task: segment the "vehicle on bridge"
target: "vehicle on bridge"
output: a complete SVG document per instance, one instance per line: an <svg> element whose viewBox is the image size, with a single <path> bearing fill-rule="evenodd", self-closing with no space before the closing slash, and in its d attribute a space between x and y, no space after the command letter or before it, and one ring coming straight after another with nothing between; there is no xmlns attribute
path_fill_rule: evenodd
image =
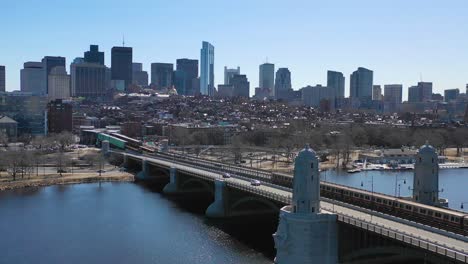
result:
<svg viewBox="0 0 468 264"><path fill-rule="evenodd" d="M260 186L261 184L262 183L258 180L252 180L251 183L252 186Z"/></svg>
<svg viewBox="0 0 468 264"><path fill-rule="evenodd" d="M222 176L224 178L231 178L231 175L228 173L223 173Z"/></svg>

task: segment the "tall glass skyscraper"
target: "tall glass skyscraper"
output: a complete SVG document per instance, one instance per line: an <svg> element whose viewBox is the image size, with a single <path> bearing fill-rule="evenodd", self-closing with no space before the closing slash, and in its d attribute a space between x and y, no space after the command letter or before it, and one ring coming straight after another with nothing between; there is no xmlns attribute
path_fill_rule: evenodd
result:
<svg viewBox="0 0 468 264"><path fill-rule="evenodd" d="M209 43L210 42L203 41L202 46L200 59L201 63L200 72L200 93L203 95L214 96L214 46Z"/></svg>
<svg viewBox="0 0 468 264"><path fill-rule="evenodd" d="M132 82L133 73L132 64L132 47L113 47L111 50L111 76L112 80L120 80L124 81L125 85L125 90L127 90L129 86Z"/></svg>
<svg viewBox="0 0 468 264"><path fill-rule="evenodd" d="M30 92L35 95L43 95L47 94L46 82L45 77L43 63L41 62L25 62L24 67L20 72L20 77L21 81L20 86L22 92Z"/></svg>
<svg viewBox="0 0 468 264"><path fill-rule="evenodd" d="M156 86L158 89L167 88L171 88L173 84L174 65L171 63L152 63L151 66L151 84Z"/></svg>
<svg viewBox="0 0 468 264"><path fill-rule="evenodd" d="M344 73L333 71L328 71L327 74L327 86L329 89L333 89L336 98L344 98L345 96L345 78L343 74Z"/></svg>
<svg viewBox="0 0 468 264"><path fill-rule="evenodd" d="M97 45L90 45L90 50L85 52L84 55L84 61L88 63L97 63L103 65L104 65L104 52L100 52L99 50L99 46Z"/></svg>
<svg viewBox="0 0 468 264"><path fill-rule="evenodd" d="M6 90L6 77L5 66L0 66L0 92L5 92Z"/></svg>
<svg viewBox="0 0 468 264"><path fill-rule="evenodd" d="M198 60L184 58L182 59L176 59L176 71L174 74L174 83L179 95L190 95L188 96L198 95L200 91L199 90L200 82L198 79Z"/></svg>
<svg viewBox="0 0 468 264"><path fill-rule="evenodd" d="M357 71L353 72L350 79L350 97L354 98L358 98L361 102L370 101L372 100L373 80L373 71L362 67L359 67Z"/></svg>
<svg viewBox="0 0 468 264"><path fill-rule="evenodd" d="M47 56L42 59L42 63L45 71L45 77L44 75L45 81L45 87L48 94L48 76L54 67L61 66L65 67L65 64L66 62L64 57L62 57Z"/></svg>
<svg viewBox="0 0 468 264"><path fill-rule="evenodd" d="M275 65L271 63L264 63L259 66L259 88L264 89L268 89L269 91L269 95L273 97L275 96L274 83L274 75Z"/></svg>
<svg viewBox="0 0 468 264"><path fill-rule="evenodd" d="M279 68L276 73L275 86L275 90L274 95L275 93L275 99L287 99L288 97L288 93L292 90L291 77L291 73L288 68Z"/></svg>

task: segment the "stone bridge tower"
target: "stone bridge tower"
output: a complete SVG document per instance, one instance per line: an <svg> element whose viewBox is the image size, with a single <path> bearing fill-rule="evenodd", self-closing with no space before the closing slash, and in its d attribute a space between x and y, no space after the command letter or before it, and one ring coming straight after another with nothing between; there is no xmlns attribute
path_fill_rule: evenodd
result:
<svg viewBox="0 0 468 264"><path fill-rule="evenodd" d="M280 212L280 219L278 229L274 235L275 245L277 252L275 262L279 264L311 263L332 264L338 263L338 248L337 225L336 215L320 211L320 189L319 162L316 153L307 146L298 155L295 160L294 169L293 188L292 205L283 207Z"/></svg>
<svg viewBox="0 0 468 264"><path fill-rule="evenodd" d="M417 153L414 168L413 193L413 197L414 201L428 205L439 205L439 174L438 155L435 149L430 145L426 141L426 144L421 147Z"/></svg>

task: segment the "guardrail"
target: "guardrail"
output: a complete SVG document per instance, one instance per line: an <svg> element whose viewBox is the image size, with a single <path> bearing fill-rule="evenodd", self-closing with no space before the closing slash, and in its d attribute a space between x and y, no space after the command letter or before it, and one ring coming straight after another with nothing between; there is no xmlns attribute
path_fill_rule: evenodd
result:
<svg viewBox="0 0 468 264"><path fill-rule="evenodd" d="M342 213L337 213L338 217L338 221L358 227L402 242L436 253L461 262L468 263L468 253L462 250L457 250L456 248L450 247L446 245L440 245L437 241L433 241L398 230L394 230L391 228L375 223L371 223L364 219L358 218Z"/></svg>

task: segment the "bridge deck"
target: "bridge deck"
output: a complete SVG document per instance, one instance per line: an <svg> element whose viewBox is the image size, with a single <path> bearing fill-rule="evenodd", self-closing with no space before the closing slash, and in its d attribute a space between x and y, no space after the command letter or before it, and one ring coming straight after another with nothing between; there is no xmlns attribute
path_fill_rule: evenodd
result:
<svg viewBox="0 0 468 264"><path fill-rule="evenodd" d="M407 243L468 263L468 238L453 234L448 232L398 218L355 206L327 199L323 199L321 203L322 210L335 213L339 215L339 221L350 223L362 228L385 235L383 231L389 236ZM264 183L260 186L251 186L249 178L244 177L234 176L225 180L229 186L269 198L285 204L289 204L291 200L291 193L290 189L268 183ZM199 168L194 167L194 164L185 165L180 162L176 162L155 158L147 157L131 154L125 154L137 159L144 159L151 163L166 167L174 167L181 171L209 180L222 179L222 172L199 167Z"/></svg>

